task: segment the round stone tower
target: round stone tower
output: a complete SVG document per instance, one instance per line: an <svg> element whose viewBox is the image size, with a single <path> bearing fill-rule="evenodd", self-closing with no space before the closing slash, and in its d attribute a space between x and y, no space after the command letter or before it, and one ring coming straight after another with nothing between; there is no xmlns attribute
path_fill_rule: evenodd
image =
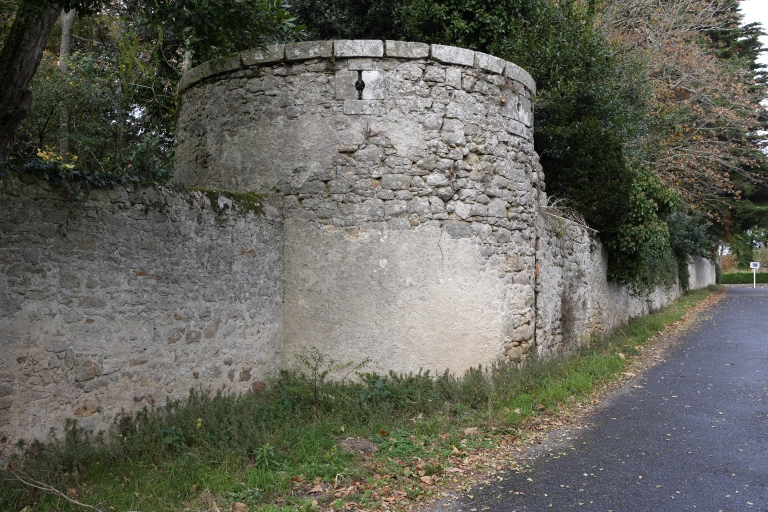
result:
<svg viewBox="0 0 768 512"><path fill-rule="evenodd" d="M187 73L180 84L181 104L177 128L175 181L197 187L266 194L284 218L284 361L313 347L341 362L371 359L378 370L458 372L502 358L521 361L534 343L535 218L543 179L533 146L532 101L536 86L529 74L514 64L486 54L460 48L395 41L339 40L288 44L244 52L233 58L204 63Z"/></svg>

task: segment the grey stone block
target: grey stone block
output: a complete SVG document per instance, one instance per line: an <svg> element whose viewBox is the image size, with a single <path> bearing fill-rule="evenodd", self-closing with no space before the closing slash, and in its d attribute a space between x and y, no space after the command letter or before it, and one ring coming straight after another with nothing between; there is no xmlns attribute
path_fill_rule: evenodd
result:
<svg viewBox="0 0 768 512"><path fill-rule="evenodd" d="M425 43L407 42L388 40L386 42L386 57L405 58L410 58L414 59L419 58L427 58L429 55L429 45Z"/></svg>
<svg viewBox="0 0 768 512"><path fill-rule="evenodd" d="M487 54L479 52L475 52L474 59L474 67L498 74L502 74L504 71L507 63L503 59Z"/></svg>
<svg viewBox="0 0 768 512"><path fill-rule="evenodd" d="M363 100L378 100L385 99L386 85L384 73L377 70L372 70L370 71L363 71L362 76L365 86L362 92Z"/></svg>
<svg viewBox="0 0 768 512"><path fill-rule="evenodd" d="M74 377L77 382L81 382L89 380L101 375L102 371L101 365L94 361L90 360L84 360L86 361L79 362L74 369Z"/></svg>
<svg viewBox="0 0 768 512"><path fill-rule="evenodd" d="M536 92L536 86L535 82L529 73L519 66L511 62L506 62L504 73L504 76L510 78L519 82L529 89L534 96Z"/></svg>
<svg viewBox="0 0 768 512"><path fill-rule="evenodd" d="M388 229L393 230L406 230L412 228L407 218L399 217L401 218L394 218L388 221L387 224Z"/></svg>
<svg viewBox="0 0 768 512"><path fill-rule="evenodd" d="M380 40L336 40L334 43L334 55L337 57L383 57L384 53L384 43Z"/></svg>
<svg viewBox="0 0 768 512"><path fill-rule="evenodd" d="M39 264L41 259L42 253L42 249L38 247L33 247L31 248L26 248L24 251L24 260L29 263L34 264Z"/></svg>
<svg viewBox="0 0 768 512"><path fill-rule="evenodd" d="M431 57L436 61L447 64L454 64L468 66L474 66L474 56L475 52L471 50L456 47L433 44L431 47Z"/></svg>
<svg viewBox="0 0 768 512"><path fill-rule="evenodd" d="M450 185L450 180L444 175L440 173L434 173L427 176L425 180L428 186L435 187L441 187ZM450 194L453 195L453 192Z"/></svg>
<svg viewBox="0 0 768 512"><path fill-rule="evenodd" d="M470 238L472 235L472 231L471 226L469 223L457 221L447 221L443 223L443 229L448 233L450 237L456 239L465 238Z"/></svg>
<svg viewBox="0 0 768 512"><path fill-rule="evenodd" d="M55 353L59 353L64 352L68 349L71 343L66 340L53 340L55 341L48 342L45 346L45 350L49 352Z"/></svg>
<svg viewBox="0 0 768 512"><path fill-rule="evenodd" d="M268 45L266 48L257 48L246 50L240 53L241 60L245 66L251 66L261 64L265 64L281 62L285 59L285 44Z"/></svg>
<svg viewBox="0 0 768 512"><path fill-rule="evenodd" d="M381 186L383 189L394 190L399 190L408 189L411 183L412 177L407 175L391 174L382 177L381 182Z"/></svg>
<svg viewBox="0 0 768 512"><path fill-rule="evenodd" d="M185 72L178 87L179 91L183 91L191 87L202 80L211 76L236 70L242 68L242 63L239 55L236 56L212 60L203 63Z"/></svg>
<svg viewBox="0 0 768 512"><path fill-rule="evenodd" d="M514 120L509 120L507 127L507 131L513 134L524 138L530 140L532 139L532 131L522 123L518 121Z"/></svg>
<svg viewBox="0 0 768 512"><path fill-rule="evenodd" d="M392 217L398 216L406 213L407 209L407 205L406 201L402 200L393 200L385 202L385 215Z"/></svg>
<svg viewBox="0 0 768 512"><path fill-rule="evenodd" d="M422 79L426 82L434 82L441 83L445 82L446 74L446 69L436 66L428 66L425 71Z"/></svg>
<svg viewBox="0 0 768 512"><path fill-rule="evenodd" d="M347 62L347 69L355 71L360 70L372 70L377 68L376 62L372 58L364 57L359 58L350 58Z"/></svg>
<svg viewBox="0 0 768 512"><path fill-rule="evenodd" d="M236 56L212 60L207 62L208 68L207 70L208 74L207 76L211 76L236 70L242 68L242 63L239 55Z"/></svg>
<svg viewBox="0 0 768 512"><path fill-rule="evenodd" d="M14 391L14 387L9 383L4 383L0 384L0 397L5 397L11 395Z"/></svg>
<svg viewBox="0 0 768 512"><path fill-rule="evenodd" d="M287 61L307 60L317 58L329 58L333 56L333 41L310 41L308 42L300 42L287 44L285 47L285 57Z"/></svg>
<svg viewBox="0 0 768 512"><path fill-rule="evenodd" d="M445 81L446 85L453 87L457 89L461 88L462 72L461 68L449 68L445 70Z"/></svg>
<svg viewBox="0 0 768 512"><path fill-rule="evenodd" d="M180 94L185 91L198 82L202 80L202 76L203 70L202 71L202 65L190 69L183 74L181 79L177 87L177 92Z"/></svg>
<svg viewBox="0 0 768 512"><path fill-rule="evenodd" d="M507 205L502 199L494 198L490 203L488 207L488 215L492 217L501 218L506 218L507 214Z"/></svg>
<svg viewBox="0 0 768 512"><path fill-rule="evenodd" d="M411 200L407 205L407 209L408 213L414 213L423 216L427 216L430 212L430 203L428 198L420 197Z"/></svg>
<svg viewBox="0 0 768 512"><path fill-rule="evenodd" d="M337 100L352 99L357 99L357 91L355 87L355 84L358 78L358 73L355 71L342 70L335 73L335 97Z"/></svg>
<svg viewBox="0 0 768 512"><path fill-rule="evenodd" d="M348 99L344 100L343 109L344 114L349 115L374 115L378 114L377 102L368 100L360 100Z"/></svg>

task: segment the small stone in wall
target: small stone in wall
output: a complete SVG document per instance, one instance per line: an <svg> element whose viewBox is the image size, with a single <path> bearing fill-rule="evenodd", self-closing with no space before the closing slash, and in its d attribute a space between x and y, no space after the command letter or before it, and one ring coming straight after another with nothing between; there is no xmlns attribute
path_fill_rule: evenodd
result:
<svg viewBox="0 0 768 512"><path fill-rule="evenodd" d="M93 360L86 360L77 364L74 373L76 382L81 382L93 379L101 374L101 366Z"/></svg>
<svg viewBox="0 0 768 512"><path fill-rule="evenodd" d="M8 382L6 383L0 383L0 398L5 397L11 395L14 391L14 387ZM0 408L3 408L1 404Z"/></svg>
<svg viewBox="0 0 768 512"><path fill-rule="evenodd" d="M185 335L185 340L187 344L189 344L196 343L200 341L202 336L201 332L197 331L188 331Z"/></svg>
<svg viewBox="0 0 768 512"><path fill-rule="evenodd" d="M92 415L96 413L100 410L100 407L96 401L90 398L86 398L74 409L73 413L75 417L80 418L84 418Z"/></svg>
<svg viewBox="0 0 768 512"><path fill-rule="evenodd" d="M524 350L522 346L516 345L508 349L506 353L507 359L513 361L517 362L521 362L523 358L524 354Z"/></svg>
<svg viewBox="0 0 768 512"><path fill-rule="evenodd" d="M204 331L204 335L206 339L210 339L214 337L218 332L219 328L221 324L221 318L216 318Z"/></svg>
<svg viewBox="0 0 768 512"><path fill-rule="evenodd" d="M42 249L36 247L31 248L24 249L24 258L26 262L33 264L39 264L42 256Z"/></svg>
<svg viewBox="0 0 768 512"><path fill-rule="evenodd" d="M174 328L169 335L167 339L169 343L175 343L177 342L184 336L185 330L184 328Z"/></svg>

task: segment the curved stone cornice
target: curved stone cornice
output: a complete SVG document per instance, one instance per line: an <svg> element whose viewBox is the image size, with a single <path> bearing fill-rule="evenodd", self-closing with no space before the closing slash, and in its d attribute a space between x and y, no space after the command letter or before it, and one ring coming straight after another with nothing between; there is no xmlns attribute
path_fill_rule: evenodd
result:
<svg viewBox="0 0 768 512"><path fill-rule="evenodd" d="M264 65L274 65L282 62L289 63L317 59L334 59L379 58L432 60L444 64L478 68L487 72L504 76L521 83L532 97L536 92L536 84L529 73L516 64L488 54L458 47L424 43L387 40L324 40L272 45L261 49L249 49L234 56L207 61L185 72L179 85L179 94L208 78Z"/></svg>

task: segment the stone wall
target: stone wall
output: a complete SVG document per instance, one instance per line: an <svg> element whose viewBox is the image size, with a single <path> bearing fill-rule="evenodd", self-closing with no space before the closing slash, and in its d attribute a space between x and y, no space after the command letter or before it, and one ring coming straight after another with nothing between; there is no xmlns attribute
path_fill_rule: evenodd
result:
<svg viewBox="0 0 768 512"><path fill-rule="evenodd" d="M645 315L670 303L682 295L679 284L667 289L660 288L648 295L642 296L632 295L628 287L607 280L608 260L607 252L600 243L590 238L588 231L577 223L563 218L558 212L542 207L537 220L538 231L536 293L536 347L539 354L545 357L570 350L591 337L610 332L633 318ZM716 283L715 264L701 257L692 257L689 265L690 289L703 288Z"/></svg>
<svg viewBox="0 0 768 512"><path fill-rule="evenodd" d="M707 259L699 257L692 257L689 266L689 284L691 289L698 289L706 287L716 282L716 269L714 263Z"/></svg>
<svg viewBox="0 0 768 512"><path fill-rule="evenodd" d="M376 370L414 371L458 371L504 358L520 360L533 345L535 215L541 178L532 142L532 97L536 86L530 76L516 65L486 54L453 47L390 41L324 41L275 46L195 68L183 81L176 145L176 181L191 185L270 194L285 217L285 355L300 353L312 345L344 362L372 358Z"/></svg>
<svg viewBox="0 0 768 512"><path fill-rule="evenodd" d="M75 418L86 428L104 428L122 408L128 411L188 394L190 388L246 390L276 369L283 332L282 232L273 207L264 208L265 213L232 210L233 201L217 194L173 193L161 188L133 192L122 189L92 195L84 202L71 201L61 193L51 192L46 183L24 184L13 178L0 180L0 347L0 438L10 443L21 437L45 437L50 427L62 427L64 418Z"/></svg>
<svg viewBox="0 0 768 512"><path fill-rule="evenodd" d="M677 297L677 289L639 298L606 279L607 256L582 227L552 215L546 206L542 171L532 143L532 100L536 85L521 68L491 56L458 48L387 41L322 41L270 47L194 67L182 80L176 147L176 180L210 192L172 192L163 188L93 192L84 202L73 201L44 182L14 177L0 180L0 405L0 445L25 437L42 437L71 417L87 428L104 428L116 414L186 395L191 387L246 391L314 346L339 362L373 360L373 370L457 372L501 359L519 363L534 351L545 357L568 351L590 335L605 332ZM714 265L697 258L691 264L691 286L699 287L714 283ZM265 195L263 209L254 204L254 193Z"/></svg>

